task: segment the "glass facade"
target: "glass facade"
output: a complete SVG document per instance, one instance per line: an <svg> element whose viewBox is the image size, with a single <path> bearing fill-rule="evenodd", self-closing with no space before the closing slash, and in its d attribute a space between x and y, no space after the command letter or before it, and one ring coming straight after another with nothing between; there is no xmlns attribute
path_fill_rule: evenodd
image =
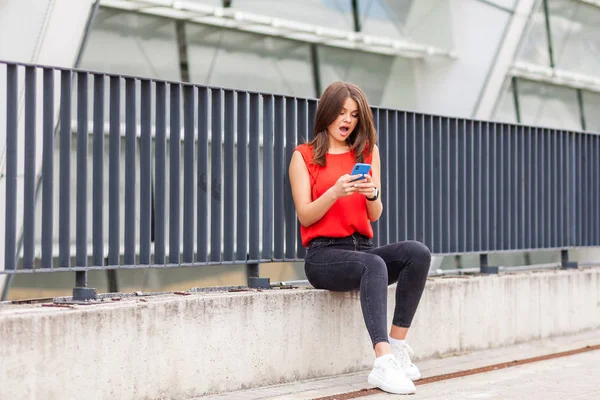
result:
<svg viewBox="0 0 600 400"><path fill-rule="evenodd" d="M229 9L232 20L222 20L222 26L216 26L217 16L179 20L175 11L172 18L150 15L143 10L135 11L102 6L97 10L81 59L80 67L96 71L126 74L247 90L315 98L329 84L338 80L351 81L362 87L372 105L465 117L469 117L484 89L518 2L514 0L434 0L417 2L413 0L190 0L192 4ZM596 3L577 0L535 0L513 61L600 79L600 6ZM509 72L491 118L512 122L549 124L556 127L574 129L598 129L597 118L592 111L598 103L598 92L554 81L533 80L517 74L515 86ZM317 35L317 43L307 37L285 38L286 31L257 33L235 25L235 12L255 15L271 22L276 21L291 34L296 28L309 25L324 31L331 29L346 33L349 38L355 33L423 46L431 46L456 52L457 58L399 55L346 48L336 41ZM446 93L460 93L459 99Z"/></svg>
<svg viewBox="0 0 600 400"><path fill-rule="evenodd" d="M586 91L582 91L582 96L585 122L586 126L585 125L586 130L595 132L600 133L600 113L597 111L600 110L600 93L595 93Z"/></svg>
<svg viewBox="0 0 600 400"><path fill-rule="evenodd" d="M519 122L517 116L513 84L513 80L508 80L505 88L502 93L498 106L495 111L493 118L495 121L513 123Z"/></svg>
<svg viewBox="0 0 600 400"><path fill-rule="evenodd" d="M569 88L523 80L519 80L518 87L519 104L521 116L521 122L528 125L542 126L561 129L577 130L581 130L581 120L578 105L576 90Z"/></svg>
<svg viewBox="0 0 600 400"><path fill-rule="evenodd" d="M589 75L599 75L600 67L600 7L587 4L581 1L573 0L556 0L548 2L548 9L553 49L554 64L558 69Z"/></svg>
<svg viewBox="0 0 600 400"><path fill-rule="evenodd" d="M541 65L550 65L549 49L547 35L545 15L542 2L538 1L536 9L530 17L530 21L528 27L525 32L524 38L521 42L520 49L518 53L517 60Z"/></svg>
<svg viewBox="0 0 600 400"><path fill-rule="evenodd" d="M410 60L397 57L375 54L368 54L325 46L319 46L318 50L319 68L323 88L329 84L339 80L352 82L358 85L365 93L370 103L383 106L399 108L403 106L409 108L414 107L414 101L416 97L415 89L410 87L413 73L413 65Z"/></svg>
<svg viewBox="0 0 600 400"><path fill-rule="evenodd" d="M286 94L302 97L316 97L312 76L309 45L301 42L197 24L188 23L185 27L190 77L192 82L231 88ZM243 62L243 68L239 67Z"/></svg>
<svg viewBox="0 0 600 400"><path fill-rule="evenodd" d="M545 68L549 79L559 75L556 71L583 76L587 79L600 79L600 27L597 22L600 18L600 6L576 0L538 0L522 40L515 61ZM508 89L499 98L494 115L495 119L506 121L517 120L526 124L533 124L563 129L600 131L600 120L593 111L600 105L600 94L592 89L581 88L577 85L562 84L552 81L547 82L518 78L516 87L510 84ZM507 106L515 96L518 97L519 110Z"/></svg>
<svg viewBox="0 0 600 400"><path fill-rule="evenodd" d="M414 0L373 0L360 2L361 30L367 34L397 38L409 36L408 16Z"/></svg>
<svg viewBox="0 0 600 400"><path fill-rule="evenodd" d="M81 63L82 68L97 71L113 73L127 74L172 80L181 80L181 75L175 21L170 19L162 18L110 9L101 7L95 17L92 34L90 34Z"/></svg>
<svg viewBox="0 0 600 400"><path fill-rule="evenodd" d="M331 28L350 31L354 31L353 15L350 1L341 0L305 0L301 1L293 0L232 0L232 9L270 17L283 19L312 25L325 26Z"/></svg>
<svg viewBox="0 0 600 400"><path fill-rule="evenodd" d="M173 80L188 80L193 83L314 98L329 84L338 80L352 81L364 89L372 105L426 111L418 102L416 80L418 76L417 69L424 66L420 61L407 57L345 48L323 39L323 43L314 43L195 22L186 22L101 6L92 26L89 39L82 57L81 67L93 70ZM427 6L412 0L393 1L379 0L359 1L356 17L350 0L311 0L306 2L271 0L236 0L230 3L232 10L321 27L337 29L351 34L358 28L361 33L410 43L416 40L427 45L451 45L451 34L424 35L423 32L437 24L449 32L448 8L435 6L442 0L436 0ZM197 1L208 6L223 6L221 1Z"/></svg>

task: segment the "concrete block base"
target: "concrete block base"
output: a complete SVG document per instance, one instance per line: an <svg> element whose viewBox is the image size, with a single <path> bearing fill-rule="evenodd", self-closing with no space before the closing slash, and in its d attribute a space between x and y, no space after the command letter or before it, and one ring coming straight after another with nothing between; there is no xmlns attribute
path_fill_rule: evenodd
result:
<svg viewBox="0 0 600 400"><path fill-rule="evenodd" d="M3 399L70 399L82 394L91 399L121 398L136 399L189 398L304 379L337 375L365 370L372 365L373 355L362 317L358 292L339 293L303 288L223 293L216 292L196 293L186 296L168 294L144 298L134 297L117 301L109 299L102 304L55 307L36 305L0 305L0 384ZM478 349L485 349L600 328L600 268L452 278L434 278L429 280L408 339L420 359ZM389 320L392 314L395 286L388 290Z"/></svg>

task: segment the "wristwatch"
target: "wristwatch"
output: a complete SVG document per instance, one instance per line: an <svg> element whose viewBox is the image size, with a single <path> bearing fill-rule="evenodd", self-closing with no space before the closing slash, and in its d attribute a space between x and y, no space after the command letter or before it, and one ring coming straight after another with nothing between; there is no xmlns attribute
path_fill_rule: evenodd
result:
<svg viewBox="0 0 600 400"><path fill-rule="evenodd" d="M369 201L374 201L378 199L379 195L379 190L376 186L374 189L375 189L375 193L373 197L370 198L368 197L365 198Z"/></svg>

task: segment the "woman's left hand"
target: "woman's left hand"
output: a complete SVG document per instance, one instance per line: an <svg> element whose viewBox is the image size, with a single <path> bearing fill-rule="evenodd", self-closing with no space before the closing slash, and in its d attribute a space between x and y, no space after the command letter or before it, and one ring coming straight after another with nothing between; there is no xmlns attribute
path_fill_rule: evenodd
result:
<svg viewBox="0 0 600 400"><path fill-rule="evenodd" d="M367 174L362 178L354 183L358 193L363 195L368 198L371 198L375 196L375 185L373 181L371 176Z"/></svg>

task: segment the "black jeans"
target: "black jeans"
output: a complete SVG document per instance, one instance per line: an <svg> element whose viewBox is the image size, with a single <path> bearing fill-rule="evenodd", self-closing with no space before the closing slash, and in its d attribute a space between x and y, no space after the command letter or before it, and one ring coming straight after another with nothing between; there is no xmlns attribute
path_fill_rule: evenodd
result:
<svg viewBox="0 0 600 400"><path fill-rule="evenodd" d="M431 255L429 250L424 244L414 241L406 241L375 248L371 240L359 233L345 238L333 238L319 237L310 242L305 261L305 270L308 281L316 288L342 292L360 289L361 306L365 323L373 344L388 342L387 325L387 286L397 282L395 307L392 324L401 327L409 328L424 289L430 265Z"/></svg>

